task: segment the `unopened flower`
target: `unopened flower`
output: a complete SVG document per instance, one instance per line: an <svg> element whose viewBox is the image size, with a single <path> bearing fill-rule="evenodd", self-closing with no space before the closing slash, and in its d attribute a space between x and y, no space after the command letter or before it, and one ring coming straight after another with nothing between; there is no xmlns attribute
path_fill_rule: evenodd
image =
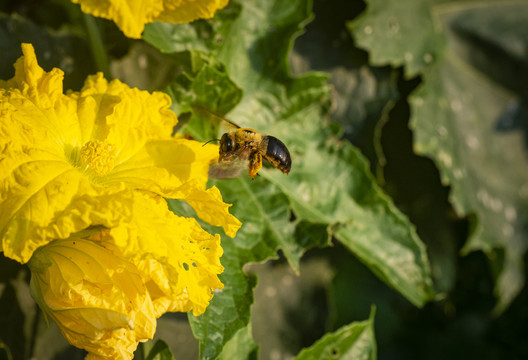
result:
<svg viewBox="0 0 528 360"><path fill-rule="evenodd" d="M206 189L208 165L218 157L217 147L189 140L171 138L171 132L178 119L170 109L170 98L165 94L157 92L151 94L128 86L116 80L108 82L100 74L88 77L81 91L64 94L62 86L63 72L57 68L47 72L38 66L33 47L29 44L22 44L24 56L15 63L15 76L9 80L0 82L0 249L6 256L23 263L29 260L36 249L47 244L52 239L68 238L72 234L94 225L114 228L131 216L130 191L144 190L164 197L183 199L194 207L199 217L215 226L222 226L228 236L234 236L241 223L228 212L229 205L224 204L217 188Z"/></svg>
<svg viewBox="0 0 528 360"><path fill-rule="evenodd" d="M145 341L153 337L156 327L153 305L139 271L116 250L102 242L99 244L91 240L74 237L68 239L56 240L37 250L29 263L32 275L31 284L32 294L45 314L54 320L67 340L73 345L86 350L95 358L122 359L131 359L139 341Z"/></svg>
<svg viewBox="0 0 528 360"><path fill-rule="evenodd" d="M88 359L131 359L138 343L152 338L156 328L156 319L167 311L193 311L195 315L202 313L212 297L214 290L224 287L217 277L223 270L219 260L222 253L219 235L213 236L204 231L195 220L179 217L169 211L163 198L133 191L130 221L122 222L117 228L98 230L86 230L67 239L56 239L39 248L28 263L32 274L31 283L32 294L48 317L52 318L70 343L89 352ZM64 214L70 217L75 214Z"/></svg>
<svg viewBox="0 0 528 360"><path fill-rule="evenodd" d="M72 2L80 4L83 12L114 21L127 37L134 38L140 38L144 28L145 24L157 21L173 23L188 23L198 19L205 19L212 18L217 10L224 8L227 4L229 0L133 0L127 1L105 0L94 1L92 0L72 0Z"/></svg>

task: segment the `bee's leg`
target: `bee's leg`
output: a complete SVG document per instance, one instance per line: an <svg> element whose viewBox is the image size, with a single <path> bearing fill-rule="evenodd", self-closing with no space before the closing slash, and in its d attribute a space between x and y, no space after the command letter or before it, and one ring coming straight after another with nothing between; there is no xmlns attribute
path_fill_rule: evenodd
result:
<svg viewBox="0 0 528 360"><path fill-rule="evenodd" d="M257 174L262 167L262 155L257 151L255 151L249 155L249 176L253 179Z"/></svg>

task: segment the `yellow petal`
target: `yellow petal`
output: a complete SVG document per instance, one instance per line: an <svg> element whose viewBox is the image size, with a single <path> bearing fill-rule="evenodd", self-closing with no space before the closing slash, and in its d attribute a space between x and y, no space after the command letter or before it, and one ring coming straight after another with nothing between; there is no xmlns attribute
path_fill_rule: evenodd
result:
<svg viewBox="0 0 528 360"><path fill-rule="evenodd" d="M75 184L79 182L79 174L66 168L60 163L50 161L37 164L29 162L20 166L7 178L2 180L0 185L2 189L0 197L1 204L0 211L0 227L2 231L2 249L6 256L23 263L27 262L34 250L45 243L46 239L32 237L38 228L47 226L55 220L56 212L68 206L75 195L76 189L71 186L67 186L68 182ZM37 173L40 177L34 177Z"/></svg>
<svg viewBox="0 0 528 360"><path fill-rule="evenodd" d="M222 9L228 4L228 0L217 0L185 1L179 0L181 1L164 1L164 9L154 20L159 21L173 23L188 23L198 19L208 19L213 17L216 11Z"/></svg>
<svg viewBox="0 0 528 360"><path fill-rule="evenodd" d="M9 196L15 193L11 191L2 192L2 202L0 208L0 225L4 230L2 248L4 255L22 263L27 262L37 248L46 244L54 238L65 238L92 225L99 225L109 227L127 219L132 200L131 191L111 189L107 192L103 191L96 192L76 171L59 172L50 166L46 169L53 175L52 179L40 178L43 184L39 183L34 176L28 177L34 180L19 196ZM84 196L78 196L77 192L82 192ZM13 176L17 176L21 173L17 172Z"/></svg>
<svg viewBox="0 0 528 360"><path fill-rule="evenodd" d="M72 0L73 3L80 4L83 12L114 21L118 27L122 30L125 35L131 38L140 38L145 24L153 21L154 17L162 11L163 7L163 0L133 0L129 1L107 0Z"/></svg>
<svg viewBox="0 0 528 360"><path fill-rule="evenodd" d="M228 211L231 204L227 204L223 202L222 197L218 188L213 187L206 190L195 187L180 197L179 198L184 200L192 206L199 218L214 226L222 226L227 235L233 238L241 226L241 222Z"/></svg>
<svg viewBox="0 0 528 360"><path fill-rule="evenodd" d="M160 92L151 93L132 88L117 80L109 82L99 73L86 79L84 86L79 94L74 93L70 95L79 99L79 117L84 123L93 124L91 129L87 128L83 133L82 144L91 139L106 140L118 149L116 163L124 162L139 151L149 139L170 139L173 128L177 123L176 115L169 109L171 101L168 95Z"/></svg>
<svg viewBox="0 0 528 360"><path fill-rule="evenodd" d="M140 273L136 267L125 259L117 248L109 242L96 242L80 238L71 238L66 240L56 240L37 250L29 263L32 276L31 281L32 294L45 313L55 321L63 334L71 344L86 350L96 357L119 359L131 359L138 342L153 338L156 326L156 319L153 306Z"/></svg>
<svg viewBox="0 0 528 360"><path fill-rule="evenodd" d="M20 140L29 140L28 136L37 136L47 145L49 150L61 150L57 155L64 157L63 144L68 143L68 139L76 136L75 131L78 120L75 113L75 101L66 97L62 94L63 71L55 69L48 73L44 72L38 65L33 48L30 44L22 44L23 56L15 63L15 75L10 81L0 81L1 110L2 122L9 120L11 127L15 121L25 134L10 134ZM14 142L9 139L1 139L7 143Z"/></svg>
<svg viewBox="0 0 528 360"><path fill-rule="evenodd" d="M0 88L16 88L26 97L30 99L37 107L45 108L53 106L53 103L59 100L62 96L63 91L62 84L64 73L59 69L55 68L47 74L38 64L32 44L22 44L22 51L24 56L20 57L15 64L15 77L7 81L0 80Z"/></svg>
<svg viewBox="0 0 528 360"><path fill-rule="evenodd" d="M172 140L156 140L150 141L139 151L133 156L116 166L111 174L105 178L106 183L114 184L122 180L131 188L147 189L168 198L176 198L183 191L182 186L192 180L194 186L205 188L209 166L211 162L218 158L218 147L206 145L198 142L184 139L174 139Z"/></svg>
<svg viewBox="0 0 528 360"><path fill-rule="evenodd" d="M91 14L95 16L113 20L126 36L133 38L140 38L146 24L155 21L162 21L174 23L187 23L200 18L211 18L216 11L226 6L228 2L227 0L134 0L127 1L109 0L72 0L72 2L80 4L83 12Z"/></svg>

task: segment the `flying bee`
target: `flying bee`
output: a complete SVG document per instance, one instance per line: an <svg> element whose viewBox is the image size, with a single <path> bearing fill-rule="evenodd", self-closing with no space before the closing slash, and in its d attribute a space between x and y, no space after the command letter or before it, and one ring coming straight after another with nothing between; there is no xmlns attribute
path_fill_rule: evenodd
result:
<svg viewBox="0 0 528 360"><path fill-rule="evenodd" d="M262 167L262 158L266 159L269 163L280 170L284 173L289 174L291 167L291 158L288 150L285 144L275 137L268 135L264 135L253 129L245 128L239 128L234 131L223 134L220 140L219 162L229 162L238 159L249 160L248 169L249 167L249 176L253 179Z"/></svg>
<svg viewBox="0 0 528 360"><path fill-rule="evenodd" d="M274 136L264 135L253 129L247 128L242 128L230 121L205 109L195 105L193 109L206 112L211 114L225 122L233 130L223 134L220 139L214 139L209 141L219 141L219 161L211 166L209 172L209 176L215 178L225 178L236 177L241 171L241 169L248 161L249 175L253 180L262 167L262 162L263 158L276 168L287 174L291 171L291 156L285 144Z"/></svg>

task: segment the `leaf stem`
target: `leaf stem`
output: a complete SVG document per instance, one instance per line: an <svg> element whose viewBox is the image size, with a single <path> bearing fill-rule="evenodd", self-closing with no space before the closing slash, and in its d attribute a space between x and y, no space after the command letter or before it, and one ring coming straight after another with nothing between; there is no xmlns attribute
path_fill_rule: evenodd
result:
<svg viewBox="0 0 528 360"><path fill-rule="evenodd" d="M1 341L0 342L0 349L4 350L7 360L13 360L13 357L10 350L8 346Z"/></svg>
<svg viewBox="0 0 528 360"><path fill-rule="evenodd" d="M92 48L92 54L98 70L99 71L103 72L106 79L111 79L110 69L109 66L108 59L103 43L97 22L93 16L83 13L84 20L89 39L91 50Z"/></svg>
<svg viewBox="0 0 528 360"><path fill-rule="evenodd" d="M36 303L34 304L35 310L35 315L33 320L31 336L30 338L29 351L30 356L33 358L36 354L34 354L37 337L38 333L39 321L41 313L40 308Z"/></svg>
<svg viewBox="0 0 528 360"><path fill-rule="evenodd" d="M144 360L145 358L145 354L149 351L146 351L145 347L145 343L141 342L138 345L138 346L134 355L139 360Z"/></svg>

